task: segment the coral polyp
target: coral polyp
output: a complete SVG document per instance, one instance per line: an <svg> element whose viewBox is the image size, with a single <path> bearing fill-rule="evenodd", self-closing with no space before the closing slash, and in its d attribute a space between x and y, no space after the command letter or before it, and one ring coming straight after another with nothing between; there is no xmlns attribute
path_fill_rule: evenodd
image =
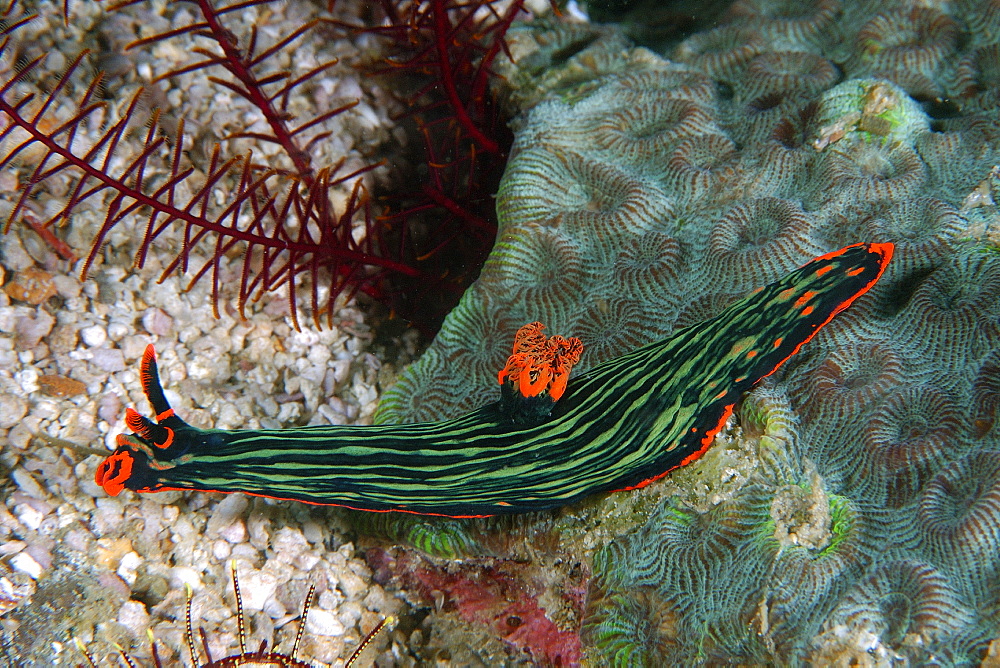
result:
<svg viewBox="0 0 1000 668"><path fill-rule="evenodd" d="M868 412L880 404L890 392L899 388L906 382L904 359L888 339L838 345L827 356L812 368L800 390L801 395L809 400L796 408L808 418L845 419L849 416Z"/></svg>
<svg viewBox="0 0 1000 668"><path fill-rule="evenodd" d="M709 238L709 254L710 270L712 274L738 277L735 282L717 286L733 292L751 288L769 281L801 263L806 258L817 256L822 248L816 239L815 219L794 203L780 198L766 197L751 200L738 204L725 213L712 229Z"/></svg>
<svg viewBox="0 0 1000 668"><path fill-rule="evenodd" d="M956 207L935 198L918 197L905 199L887 207L878 207L864 217L865 223L859 233L869 235L873 238L891 238L899 240L897 244L890 276L899 277L915 276L935 268L947 259L950 250L959 240L964 224L961 214Z"/></svg>
<svg viewBox="0 0 1000 668"><path fill-rule="evenodd" d="M500 237L490 258L483 270L481 282L501 295L511 296L516 295L532 308L538 308L550 313L557 313L556 322L567 322L566 310L573 300L575 286L585 279L588 268L585 264L581 248L573 238L561 231L529 225L522 228L510 230Z"/></svg>
<svg viewBox="0 0 1000 668"><path fill-rule="evenodd" d="M901 201L918 196L925 185L927 179L926 168L916 151L906 145L880 146L868 143L857 142L827 153L820 169L823 185L828 192L860 191L866 201Z"/></svg>
<svg viewBox="0 0 1000 668"><path fill-rule="evenodd" d="M623 72L619 80L615 82L613 90L619 88L644 100L682 99L691 101L699 105L713 105L715 96L715 87L713 81L701 71L680 65L670 65L652 69L640 69L630 72Z"/></svg>
<svg viewBox="0 0 1000 668"><path fill-rule="evenodd" d="M963 98L972 98L985 91L995 90L1000 84L1000 44L992 44L977 49L961 60L956 69L954 79L954 91Z"/></svg>
<svg viewBox="0 0 1000 668"><path fill-rule="evenodd" d="M684 138L702 133L712 124L710 114L692 101L681 99L661 100L650 95L633 100L627 100L626 108L597 124L593 129L593 137L601 148L623 156L632 161L642 163L669 155L669 150Z"/></svg>
<svg viewBox="0 0 1000 668"><path fill-rule="evenodd" d="M935 466L964 435L959 409L948 396L931 388L916 386L896 391L886 397L872 416L865 430L861 448L855 451L856 467L847 478L848 483L854 490L863 490L866 497L887 507L900 507L913 501L917 493L923 488Z"/></svg>
<svg viewBox="0 0 1000 668"><path fill-rule="evenodd" d="M605 244L627 229L638 230L653 229L669 201L655 184L628 171L616 168L603 161L586 159L572 155L554 164L547 161L539 161L533 152L527 151L512 158L519 168L525 170L527 178L516 184L505 183L500 186L498 208L500 214L550 227L552 218L558 216L560 224L577 234L584 230L595 229L596 233L606 237ZM595 225L598 220L604 224Z"/></svg>
<svg viewBox="0 0 1000 668"><path fill-rule="evenodd" d="M617 593L607 596L591 591L589 598L588 624L582 631L582 638L592 647L600 650L590 659L596 663L607 661L616 666L655 665L671 652L677 640L676 626L679 614L672 608L671 601L663 600L655 587L633 587L628 594Z"/></svg>
<svg viewBox="0 0 1000 668"><path fill-rule="evenodd" d="M961 630L972 622L975 616L945 574L930 564L910 559L900 559L886 564L858 583L834 610L824 631L829 635L839 633L838 639L830 638L827 651L839 643L864 642L858 635L878 640L878 645L870 649L886 661L911 660L930 652L949 657L955 649L951 643L961 643ZM813 660L823 664L830 656L821 651L813 655ZM850 646L843 648L847 655Z"/></svg>
<svg viewBox="0 0 1000 668"><path fill-rule="evenodd" d="M1000 417L1000 351L994 350L981 361L972 386L972 427L977 436L982 437L990 433L997 424Z"/></svg>
<svg viewBox="0 0 1000 668"><path fill-rule="evenodd" d="M964 254L953 257L940 266L918 286L908 304L901 314L899 334L902 343L918 354L931 354L935 351L966 350L977 358L987 354L994 345L1000 326L996 318L998 311L996 296L1000 291L1000 258L992 254ZM951 356L941 361L953 368L961 362Z"/></svg>
<svg viewBox="0 0 1000 668"><path fill-rule="evenodd" d="M822 32L831 28L839 14L843 9L841 0L809 0L805 2L790 0L769 1L763 0L737 0L727 11L726 17L729 21L749 24L770 40L787 40L798 47L808 47L820 41Z"/></svg>
<svg viewBox="0 0 1000 668"><path fill-rule="evenodd" d="M631 300L614 297L609 299L598 299L595 304L580 316L573 330L580 338L589 354L593 353L594 357L600 359L612 358L616 350L638 347L641 341L654 339L666 333L666 327L657 329L656 324L648 322L638 302Z"/></svg>
<svg viewBox="0 0 1000 668"><path fill-rule="evenodd" d="M596 604L608 605L595 587L607 587L612 593L648 588L655 592L660 615L677 624L671 634L677 638L662 648L650 647L646 651L655 650L648 663L661 664L677 656L719 656L718 637L740 637L742 657L750 662L765 655L750 629L741 627L741 620L753 615L760 584L767 576L769 562L777 550L777 543L766 535L771 499L763 489L753 489L742 499L729 501L704 514L693 512L676 503L664 502L638 532L607 547L595 556L595 571L603 576L591 585ZM623 651L622 640L613 630L620 622L617 618L642 611L625 609L601 614L589 623L588 629L602 653ZM646 633L639 633L630 642L638 646ZM735 617L726 611L739 610Z"/></svg>
<svg viewBox="0 0 1000 668"><path fill-rule="evenodd" d="M683 250L676 238L665 232L648 232L642 235L631 238L621 250L614 262L615 290L621 294L642 299L648 302L667 302L680 288L678 279L683 269L684 257Z"/></svg>
<svg viewBox="0 0 1000 668"><path fill-rule="evenodd" d="M925 551L933 560L951 565L957 572L967 574L958 583L959 587L970 594L970 600L977 606L993 606L1000 591L1000 570L994 557L1000 545L1000 451L985 451L970 454L957 460L939 472L926 486L921 495L918 510L920 532L925 541Z"/></svg>
<svg viewBox="0 0 1000 668"><path fill-rule="evenodd" d="M735 26L726 26L694 35L683 42L674 50L673 59L685 63L718 79L731 81L736 79L746 64L763 50L763 41L759 35L752 31Z"/></svg>
<svg viewBox="0 0 1000 668"><path fill-rule="evenodd" d="M664 167L663 180L671 193L675 193L683 199L696 199L710 195L719 189L733 186L738 172L738 149L734 142L726 136L717 134L707 134L689 138L679 143L669 156Z"/></svg>
<svg viewBox="0 0 1000 668"><path fill-rule="evenodd" d="M839 73L835 65L828 60L816 54L797 52L760 53L747 65L747 76L739 90L743 99L751 103L767 96L782 96L792 94L810 95L825 89L837 81Z"/></svg>
<svg viewBox="0 0 1000 668"><path fill-rule="evenodd" d="M940 94L942 90L938 74L946 56L952 55L958 43L959 28L952 18L936 9L928 7L913 7L887 11L879 14L860 28L855 39L859 63L858 73L873 74L894 81L914 97L927 97Z"/></svg>
<svg viewBox="0 0 1000 668"><path fill-rule="evenodd" d="M452 331L442 335L441 341L443 345L441 352L447 359L449 363L472 369L478 374L490 374L501 368L505 360L510 353L509 344L513 339L518 327L525 323L502 315L493 302L491 297L480 300L464 298L452 312L452 317L462 323L462 327L472 331L493 332L493 337L482 337L472 341L457 338ZM553 269L547 269L557 276L559 271ZM549 286L555 288L554 282Z"/></svg>

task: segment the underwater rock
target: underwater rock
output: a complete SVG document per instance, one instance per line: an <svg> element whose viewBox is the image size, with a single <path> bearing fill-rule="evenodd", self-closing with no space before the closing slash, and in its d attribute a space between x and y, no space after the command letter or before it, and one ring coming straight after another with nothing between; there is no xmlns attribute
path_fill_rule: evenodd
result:
<svg viewBox="0 0 1000 668"><path fill-rule="evenodd" d="M1000 321L1000 254L995 245L996 207L962 208L968 197L1000 161L1000 81L991 55L1000 47L1000 4L967 2L938 6L739 0L720 26L665 47L662 58L643 48L627 48L614 28L549 22L521 26L509 35L517 63L506 75L509 101L520 109L513 151L497 196L499 240L481 275L428 350L384 396L379 421L410 422L458 415L495 397L502 343L522 324L541 319L555 332L586 337L580 371L719 312L729 301L824 252L858 241L894 242L899 250L882 281L830 325L738 409L733 439L749 442L752 456L724 492L700 483L711 465L701 461L644 490L593 500L582 513L614 508L616 520L578 543L577 555L593 563L583 630L584 658L597 664L777 663L791 665L851 660L978 663L994 638L1000 595L997 483ZM560 520L544 526L560 549L572 551L572 529Z"/></svg>

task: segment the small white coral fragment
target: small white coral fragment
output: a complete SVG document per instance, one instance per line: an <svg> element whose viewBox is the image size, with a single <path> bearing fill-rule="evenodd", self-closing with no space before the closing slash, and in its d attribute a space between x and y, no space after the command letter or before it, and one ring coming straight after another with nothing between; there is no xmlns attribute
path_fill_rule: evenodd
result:
<svg viewBox="0 0 1000 668"><path fill-rule="evenodd" d="M962 207L962 211L983 207L991 207L996 206L993 196L994 183L1000 183L1000 165L996 165L991 170L988 176L981 181L977 185L967 196L963 202Z"/></svg>
<svg viewBox="0 0 1000 668"><path fill-rule="evenodd" d="M0 576L0 616L6 614L31 597L35 590L34 580L23 574L8 573Z"/></svg>

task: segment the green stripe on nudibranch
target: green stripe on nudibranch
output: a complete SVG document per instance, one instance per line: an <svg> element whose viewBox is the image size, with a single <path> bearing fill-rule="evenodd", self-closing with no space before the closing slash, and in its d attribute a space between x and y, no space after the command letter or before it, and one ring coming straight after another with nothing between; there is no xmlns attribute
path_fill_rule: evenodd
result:
<svg viewBox="0 0 1000 668"><path fill-rule="evenodd" d="M173 489L237 492L366 510L468 517L535 511L566 505L594 493L638 488L699 457L709 446L742 394L788 359L824 325L876 282L892 256L892 244L857 244L820 257L728 307L716 317L596 367L570 380L563 399L541 411L531 404L532 419L511 419L510 402L491 404L458 419L442 422L392 426L328 426L278 430L196 430L173 414L161 391L151 347L142 362L142 384L157 416L155 423L129 410L126 421L133 434L119 436L119 448L98 468L97 481L111 495L126 488L146 493ZM500 376L513 387L520 376L510 365ZM553 354L565 356L571 348L561 342ZM550 387L563 389L554 377Z"/></svg>

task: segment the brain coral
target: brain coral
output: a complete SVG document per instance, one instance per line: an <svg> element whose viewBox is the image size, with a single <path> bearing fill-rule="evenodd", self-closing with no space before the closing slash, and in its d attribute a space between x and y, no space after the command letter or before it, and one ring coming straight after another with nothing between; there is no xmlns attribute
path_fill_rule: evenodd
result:
<svg viewBox="0 0 1000 668"><path fill-rule="evenodd" d="M596 541L583 635L589 658L599 664L800 663L978 663L1000 631L1000 268L995 207L963 208L975 187L990 195L990 169L1000 162L999 3L854 3L739 0L718 27L654 52L629 46L613 28L536 22L513 31L510 45L518 63L506 76L518 136L498 196L499 241L480 277L425 354L386 395L378 419L397 423L455 415L496 395L496 373L516 326L538 319L553 333L586 337L582 369L718 312L730 300L823 252L857 241L893 241L899 252L885 278L748 398L733 429L756 455L722 488L685 469L644 491L677 490ZM618 509L640 494L617 494L600 503Z"/></svg>

